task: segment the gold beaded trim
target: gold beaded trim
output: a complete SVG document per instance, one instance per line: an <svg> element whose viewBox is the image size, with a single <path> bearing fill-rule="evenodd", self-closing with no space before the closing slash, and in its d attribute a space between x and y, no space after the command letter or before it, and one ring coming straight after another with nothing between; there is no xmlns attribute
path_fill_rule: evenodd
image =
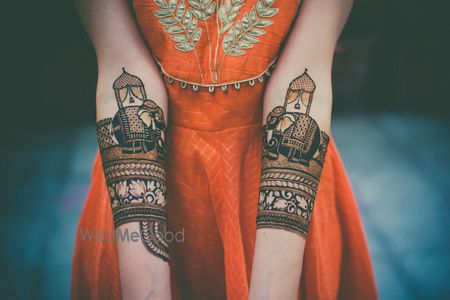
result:
<svg viewBox="0 0 450 300"><path fill-rule="evenodd" d="M175 77L167 73L162 66L160 62L155 59L160 69L160 73L163 79L167 81L169 84L178 83L182 89L190 88L194 91L198 91L200 89L207 89L209 93L214 93L215 90L220 90L225 93L229 88L233 87L234 89L239 90L242 84L247 84L250 86L254 86L256 83L265 81L264 78L269 77L276 66L276 59L272 61L265 71L254 77L245 80L229 82L220 84L202 84L191 82L186 81Z"/></svg>

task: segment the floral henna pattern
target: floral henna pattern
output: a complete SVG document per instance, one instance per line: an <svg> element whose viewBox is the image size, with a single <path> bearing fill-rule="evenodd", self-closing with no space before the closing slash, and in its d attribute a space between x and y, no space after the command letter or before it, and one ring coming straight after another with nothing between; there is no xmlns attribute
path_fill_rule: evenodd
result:
<svg viewBox="0 0 450 300"><path fill-rule="evenodd" d="M160 183L156 181L132 180L126 180L113 183L108 187L111 203L112 208L127 204L138 203L147 203L161 206L162 207L166 207L166 187Z"/></svg>
<svg viewBox="0 0 450 300"><path fill-rule="evenodd" d="M139 222L141 229L141 240L148 251L166 261L168 260L168 249L167 244L159 239L165 235L167 223L166 202L166 173L165 169L166 149L165 133L166 129L163 111L154 101L147 98L143 82L136 76L129 74L123 69L122 74L114 81L113 88L118 110L113 116L97 121L97 133L107 187L113 212L115 227L131 222Z"/></svg>
<svg viewBox="0 0 450 300"><path fill-rule="evenodd" d="M263 152L261 181L258 205L257 228L276 228L291 231L306 237L311 219L317 191L329 141L328 135L320 129L316 121L309 114L316 85L306 71L290 83L283 106L276 106L267 117L266 123L263 127Z"/></svg>

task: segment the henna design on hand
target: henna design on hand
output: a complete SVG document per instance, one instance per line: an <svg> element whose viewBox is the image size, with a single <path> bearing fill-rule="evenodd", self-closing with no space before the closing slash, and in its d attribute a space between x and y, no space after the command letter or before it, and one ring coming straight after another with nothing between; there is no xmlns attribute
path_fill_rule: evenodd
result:
<svg viewBox="0 0 450 300"><path fill-rule="evenodd" d="M169 261L169 255L167 250L168 246L166 239L165 239L167 231L167 224L164 222L156 221L149 219L150 220L140 222L140 226L141 236L144 245L148 251L159 257L165 261Z"/></svg>
<svg viewBox="0 0 450 300"><path fill-rule="evenodd" d="M141 231L141 238L145 247L149 252L165 261L169 259L168 246L164 239L167 230L166 175L165 165L166 155L166 143L165 138L166 126L163 111L153 100L147 99L145 88L141 79L128 73L123 68L123 73L114 81L113 88L118 109L114 116L97 121L97 132L104 172L114 217L114 223L116 227L131 222L139 222Z"/></svg>
<svg viewBox="0 0 450 300"><path fill-rule="evenodd" d="M262 170L258 205L257 228L274 228L288 230L306 237L308 232L321 173L329 141L328 135L320 129L316 121L309 114L316 85L306 71L290 83L283 106L277 106L268 114L266 123L263 127L263 147Z"/></svg>

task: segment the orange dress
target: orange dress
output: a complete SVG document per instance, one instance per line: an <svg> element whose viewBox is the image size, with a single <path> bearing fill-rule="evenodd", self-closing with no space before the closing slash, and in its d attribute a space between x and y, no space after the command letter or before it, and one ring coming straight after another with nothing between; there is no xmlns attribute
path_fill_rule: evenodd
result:
<svg viewBox="0 0 450 300"><path fill-rule="evenodd" d="M256 231L256 220L261 162L262 97L265 84L275 59L295 17L299 3L295 0L235 0L231 1L201 0L135 0L134 4L138 23L152 53L159 65L169 94L169 115L168 210L170 231L184 231L184 242L170 244L172 286L174 299L246 299L248 294ZM299 299L377 299L372 269L354 197L333 140L330 140L305 251ZM112 243L83 240L78 230L73 264L72 293L73 299L120 299L121 295L116 246ZM91 229L102 232L115 230L100 158L96 156L91 186L80 220L79 229Z"/></svg>

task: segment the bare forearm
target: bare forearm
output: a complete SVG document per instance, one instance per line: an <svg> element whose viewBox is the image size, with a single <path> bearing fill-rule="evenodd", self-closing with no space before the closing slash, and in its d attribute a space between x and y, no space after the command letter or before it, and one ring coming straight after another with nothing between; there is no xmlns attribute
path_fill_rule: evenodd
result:
<svg viewBox="0 0 450 300"><path fill-rule="evenodd" d="M327 70L304 71L303 65L303 71L294 76L286 76L282 73L273 77L278 83L271 86L267 93L272 95L266 103L272 108L267 114L263 139L265 144L262 168L261 184L258 202L258 212L256 242L250 294L252 299L296 299L300 279L305 241L308 232L328 143L331 106L331 87ZM305 97L289 96L292 92L290 86L298 83L296 79L315 75L320 80L313 80L315 89L308 104ZM295 141L299 141L301 149L296 149ZM284 104L286 96L288 104ZM294 108L298 104L301 109ZM270 128L271 122L275 128Z"/></svg>
<svg viewBox="0 0 450 300"><path fill-rule="evenodd" d="M107 67L118 59L125 58L140 58L149 55L138 29L126 0L73 0L83 24L92 42L96 52L98 61L100 66Z"/></svg>
<svg viewBox="0 0 450 300"><path fill-rule="evenodd" d="M297 20L265 93L263 118L264 130L263 142L264 146L258 217L258 225L250 294L250 299L296 299L302 267L303 253L321 173L326 153L329 137L332 101L331 76L331 66L336 41L350 10L351 1L314 1L308 0L304 2Z"/></svg>
<svg viewBox="0 0 450 300"><path fill-rule="evenodd" d="M167 225L166 206L166 180L165 176L167 97L165 89L156 66L152 60L145 45L140 36L126 1L122 0L77 0L75 2L82 20L96 50L99 70L97 89L97 122L99 146L101 155L117 233L123 236L127 230L130 235L134 233L138 235L138 239L122 241L118 239L119 264L123 296L127 299L170 298L168 255L167 245L163 239Z"/></svg>
<svg viewBox="0 0 450 300"><path fill-rule="evenodd" d="M162 82L159 78L159 71L156 65L152 59L139 31L131 13L126 0L73 0L83 24L94 46L97 56L99 74L98 93L108 89L112 81L115 80L114 75L117 70L117 66L124 67L133 68L134 72L153 79L147 83L154 85L150 92L164 91L164 87ZM161 102L165 102L167 100L161 99ZM161 103L165 108L166 103Z"/></svg>
<svg viewBox="0 0 450 300"><path fill-rule="evenodd" d="M170 298L169 261L168 245L165 239L167 228L166 148L166 111L162 109L162 104L167 100L163 92L155 90L152 75L142 70L139 77L138 67L133 67L133 63L128 63L122 68L117 66L115 74L109 73L101 78L116 76L115 80L109 82L109 89L101 91L97 99L97 127L99 146L116 229L117 235L136 234L135 240L118 240L119 267L123 294L126 299L146 299L151 295L159 299Z"/></svg>
<svg viewBox="0 0 450 300"><path fill-rule="evenodd" d="M329 138L331 103L331 87L328 70L318 68L305 70L309 66L305 61L302 72L298 72L296 76L288 75L289 71L281 73L284 69L279 68L273 79L277 80L268 88L266 96L270 94L265 103L271 109L266 113L263 140L264 144L260 193L259 192L256 243L250 294L252 299L296 299L300 279L305 241L309 228ZM300 84L310 76L314 91L310 93L295 91L295 86Z"/></svg>

